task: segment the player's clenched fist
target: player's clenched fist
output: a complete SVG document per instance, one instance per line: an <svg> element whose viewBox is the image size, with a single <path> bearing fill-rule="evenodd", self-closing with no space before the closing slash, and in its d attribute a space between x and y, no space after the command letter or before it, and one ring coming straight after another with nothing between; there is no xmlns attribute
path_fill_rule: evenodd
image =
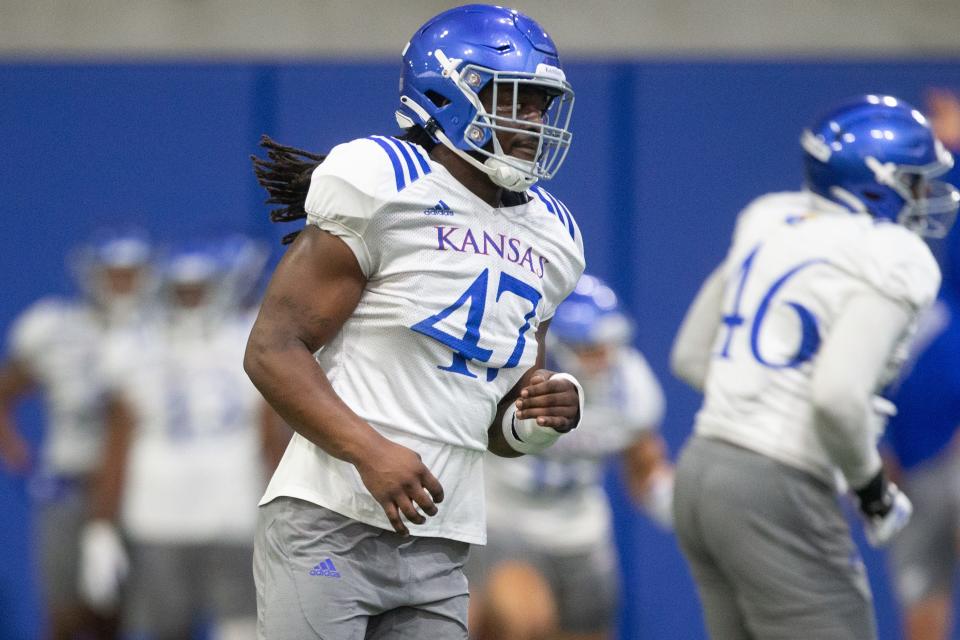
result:
<svg viewBox="0 0 960 640"><path fill-rule="evenodd" d="M409 521L416 524L422 524L427 521L424 515L433 516L438 512L436 504L443 501L443 490L441 484L422 462L418 454L406 447L384 439L380 445L368 451L362 460L354 463L366 488L381 506L395 531L404 536L409 535L409 531L401 518L401 514Z"/></svg>
<svg viewBox="0 0 960 640"><path fill-rule="evenodd" d="M534 419L539 426L550 427L561 433L568 432L577 426L580 415L581 398L578 388L570 376L542 369L535 372L530 380L530 384L522 389L516 403L516 419Z"/></svg>

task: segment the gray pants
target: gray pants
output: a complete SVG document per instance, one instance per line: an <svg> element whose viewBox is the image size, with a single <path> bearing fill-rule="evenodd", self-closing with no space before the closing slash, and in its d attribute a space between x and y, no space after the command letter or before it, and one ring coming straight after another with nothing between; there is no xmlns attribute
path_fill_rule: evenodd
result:
<svg viewBox="0 0 960 640"><path fill-rule="evenodd" d="M571 554L564 554L548 551L516 536L513 532L492 530L488 530L488 545L474 547L466 567L467 575L472 586L481 586L497 564L509 560L516 560L530 565L547 580L556 600L561 631L580 634L597 633L614 628L619 587L614 543L601 544L582 552Z"/></svg>
<svg viewBox="0 0 960 640"><path fill-rule="evenodd" d="M957 537L960 530L960 459L951 448L919 467L905 472L900 486L913 503L914 513L909 523L892 543L890 558L895 579L897 595L902 605L909 606L937 594L949 595L952 590L958 558Z"/></svg>
<svg viewBox="0 0 960 640"><path fill-rule="evenodd" d="M245 618L252 620L255 614L255 598L250 565L252 550L249 545L220 543L210 544L145 544L131 543L130 548L131 572L122 604L121 623L125 637L158 640L177 640L191 637L191 630L204 622L221 623Z"/></svg>
<svg viewBox="0 0 960 640"><path fill-rule="evenodd" d="M815 638L819 640L870 640L876 637L871 594L862 562L833 489L809 475L742 448L711 439L693 437L685 447L677 466L675 492L675 524L680 546L690 566L703 606L706 623L712 640Z"/></svg>
<svg viewBox="0 0 960 640"><path fill-rule="evenodd" d="M79 544L80 532L87 518L89 509L87 483L80 480L60 480L50 480L50 486L56 485L56 495L52 494L43 497L38 507L39 557L47 606L54 611L81 606L81 600L78 591L80 549Z"/></svg>
<svg viewBox="0 0 960 640"><path fill-rule="evenodd" d="M470 546L466 543L440 538L408 537L361 523L311 503L284 496L260 507L255 545L254 564L258 610L258 637L264 640L359 640L363 639L420 640L467 640L468 589L463 570Z"/></svg>

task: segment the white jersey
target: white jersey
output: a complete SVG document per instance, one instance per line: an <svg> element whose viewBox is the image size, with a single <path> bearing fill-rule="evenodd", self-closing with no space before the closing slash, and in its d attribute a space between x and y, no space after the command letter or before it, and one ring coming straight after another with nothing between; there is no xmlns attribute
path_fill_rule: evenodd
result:
<svg viewBox="0 0 960 640"><path fill-rule="evenodd" d="M103 419L102 386L94 374L106 329L104 318L90 305L78 300L47 298L33 304L19 316L11 330L9 341L11 358L24 367L42 391L46 416L41 462L44 472L69 476L82 475L91 472L98 463L103 436Z"/></svg>
<svg viewBox="0 0 960 640"><path fill-rule="evenodd" d="M250 325L245 318L221 318L204 330L189 323L156 323L114 338L108 347L102 365L112 393L126 403L133 413L134 428L127 459L119 521L132 540L153 543L186 543L220 541L250 541L255 529L256 503L265 483L259 428L264 402L242 369L242 359Z"/></svg>
<svg viewBox="0 0 960 640"><path fill-rule="evenodd" d="M498 402L534 363L537 352L536 331L574 287L584 268L581 235L565 206L539 186L529 190L527 203L496 209L484 203L416 145L377 135L336 146L313 174L306 204L309 222L343 239L353 252L368 281L357 308L334 339L315 355L337 393L356 413L386 437L417 452L445 489L438 515L410 528L413 534L481 543L485 540L482 459ZM383 510L364 487L354 466L332 457L299 435L294 436L261 503L283 495L310 501L364 523L392 530Z"/></svg>
<svg viewBox="0 0 960 640"><path fill-rule="evenodd" d="M583 419L576 429L558 440L556 444L541 454L509 459L488 455L486 481L489 529L492 535L517 536L534 546L559 553L577 553L610 540L612 528L610 508L602 485L606 456L624 449L634 442L639 435L657 428L663 418L664 402L662 389L643 356L632 347L623 347L616 352L610 367L600 375L588 375L572 366L562 367L575 375L584 387L586 401Z"/></svg>
<svg viewBox="0 0 960 640"><path fill-rule="evenodd" d="M834 209L825 210L808 192L771 194L755 201L740 216L731 249L723 266L725 286L722 320L718 330L705 388L705 402L695 421L697 434L726 440L833 482L837 471L816 434L810 388L812 370L821 344L847 300L861 292L878 292L919 312L933 302L941 281L938 267L923 239L899 225L875 220L871 216ZM892 378L906 353L908 334L890 362L887 379Z"/></svg>

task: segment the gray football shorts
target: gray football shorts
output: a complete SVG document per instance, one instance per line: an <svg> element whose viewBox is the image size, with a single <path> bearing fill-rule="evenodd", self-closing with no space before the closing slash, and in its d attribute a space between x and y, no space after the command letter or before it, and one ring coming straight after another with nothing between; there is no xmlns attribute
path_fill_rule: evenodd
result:
<svg viewBox="0 0 960 640"><path fill-rule="evenodd" d="M473 546L466 569L471 586L482 587L486 578L497 564L509 560L522 562L534 568L549 584L557 605L561 630L571 633L590 634L612 629L615 623L619 591L615 549L613 541L581 552L568 554L552 553L516 537L513 533L491 529L488 533L488 544L484 546Z"/></svg>
<svg viewBox="0 0 960 640"><path fill-rule="evenodd" d="M85 477L50 477L44 476L36 480L30 490L37 501L37 546L45 599L48 607L54 610L82 606L78 591L80 547L79 542L81 530L89 515L89 483Z"/></svg>
<svg viewBox="0 0 960 640"><path fill-rule="evenodd" d="M901 480L903 490L913 503L914 511L909 523L892 542L890 558L898 598L903 605L909 606L935 594L951 594L958 558L957 548L960 525L960 457L951 449L917 468L906 472Z"/></svg>
<svg viewBox="0 0 960 640"><path fill-rule="evenodd" d="M819 640L870 640L876 638L872 599L864 567L833 489L810 475L743 448L712 439L692 437L678 460L675 489L675 525L681 549L687 560L698 589L710 635L714 640L815 638Z"/></svg>
<svg viewBox="0 0 960 640"><path fill-rule="evenodd" d="M147 544L131 543L129 547L131 568L121 606L121 625L124 637L162 639L190 638L192 629L205 622L218 622L246 618L252 620L256 613L256 601L250 562L253 548L248 544Z"/></svg>
<svg viewBox="0 0 960 640"><path fill-rule="evenodd" d="M258 617L258 637L262 640L353 640L370 639L411 640L467 640L468 587L463 570L470 544L442 538L410 536L402 537L394 532L361 523L314 504L282 496L259 508L254 560Z"/></svg>

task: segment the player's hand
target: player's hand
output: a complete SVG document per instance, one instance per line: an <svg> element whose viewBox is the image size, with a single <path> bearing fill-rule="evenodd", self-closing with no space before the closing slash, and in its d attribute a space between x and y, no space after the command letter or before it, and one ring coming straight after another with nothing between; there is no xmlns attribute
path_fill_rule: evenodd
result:
<svg viewBox="0 0 960 640"><path fill-rule="evenodd" d="M400 515L412 523L421 524L426 522L426 516L434 516L438 511L436 504L443 501L443 490L441 484L422 462L418 453L383 438L382 444L366 454L363 460L355 463L364 485L381 506L395 531L405 537L409 532Z"/></svg>
<svg viewBox="0 0 960 640"><path fill-rule="evenodd" d="M643 510L658 526L668 531L673 530L673 516L674 472L673 468L666 464L662 464L652 472L644 492L641 496L641 506Z"/></svg>
<svg viewBox="0 0 960 640"><path fill-rule="evenodd" d="M565 433L576 427L579 421L579 412L580 400L576 386L568 380L561 378L551 378L555 372L541 369L536 371L530 379L530 384L522 389L516 403L516 419L535 419L539 426L550 427L561 433Z"/></svg>
<svg viewBox="0 0 960 640"><path fill-rule="evenodd" d="M864 524L865 535L869 544L874 547L882 547L888 544L909 522L913 509L911 501L894 483L888 481L882 470L867 486L857 491L859 505Z"/></svg>
<svg viewBox="0 0 960 640"><path fill-rule="evenodd" d="M93 610L106 614L110 613L116 608L121 584L127 576L129 568L128 556L118 533L113 524L104 520L95 520L85 525L81 533L80 550L79 592L82 597Z"/></svg>

